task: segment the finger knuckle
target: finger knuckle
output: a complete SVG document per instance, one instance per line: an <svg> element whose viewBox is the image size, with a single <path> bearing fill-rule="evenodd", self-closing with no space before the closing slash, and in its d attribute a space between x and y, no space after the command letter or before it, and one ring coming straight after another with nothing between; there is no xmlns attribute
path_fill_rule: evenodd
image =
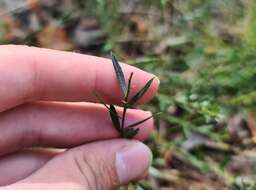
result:
<svg viewBox="0 0 256 190"><path fill-rule="evenodd" d="M114 176L116 176L114 168L108 165L104 159L98 157L93 153L88 153L88 151L85 155L85 153L81 153L80 155L76 156L74 156L74 162L78 171L82 177L86 187L90 190L107 190L112 189L117 186L117 182Z"/></svg>

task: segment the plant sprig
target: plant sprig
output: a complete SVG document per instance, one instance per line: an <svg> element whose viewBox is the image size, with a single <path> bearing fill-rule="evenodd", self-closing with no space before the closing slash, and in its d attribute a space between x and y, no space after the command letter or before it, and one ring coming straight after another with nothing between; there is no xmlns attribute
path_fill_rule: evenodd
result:
<svg viewBox="0 0 256 190"><path fill-rule="evenodd" d="M120 88L122 91L123 97L123 101L121 101L121 104L123 108L122 116L119 116L114 105L113 104L107 105L100 96L95 93L96 97L100 103L102 103L109 111L110 116L114 127L118 132L122 138L128 138L128 139L132 138L138 133L139 129L140 128L134 128L137 126L145 122L153 117L153 115L150 116L140 121L134 123L127 126L125 126L125 121L127 110L133 107L144 95L147 92L151 85L154 79L154 77L149 80L134 96L130 98L130 94L132 86L132 84L133 72L131 72L127 84L121 66L116 58L113 53L111 53L113 68L114 66L115 73L119 83Z"/></svg>

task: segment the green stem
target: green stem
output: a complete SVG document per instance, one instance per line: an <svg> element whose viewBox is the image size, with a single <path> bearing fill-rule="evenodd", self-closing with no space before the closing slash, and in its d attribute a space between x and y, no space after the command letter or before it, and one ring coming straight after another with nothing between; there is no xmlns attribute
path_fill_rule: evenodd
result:
<svg viewBox="0 0 256 190"><path fill-rule="evenodd" d="M123 135L124 132L125 118L125 117L127 109L127 106L128 105L124 104L122 116L122 120L121 125L122 137L124 134Z"/></svg>
<svg viewBox="0 0 256 190"><path fill-rule="evenodd" d="M128 80L128 84L127 91L125 95L125 102L128 102L129 95L131 88L131 81L133 76L133 72L131 72L131 73Z"/></svg>

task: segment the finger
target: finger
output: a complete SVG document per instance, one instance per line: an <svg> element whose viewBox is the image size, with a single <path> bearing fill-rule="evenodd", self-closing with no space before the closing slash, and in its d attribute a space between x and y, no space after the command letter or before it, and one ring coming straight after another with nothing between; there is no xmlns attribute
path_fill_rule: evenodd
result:
<svg viewBox="0 0 256 190"><path fill-rule="evenodd" d="M8 185L14 183L27 177L40 168L48 161L55 156L60 153L60 151L52 150L44 150L40 149L42 150L24 150L20 152L8 155L5 156L0 158L0 169L1 173L0 182L0 186Z"/></svg>
<svg viewBox="0 0 256 190"><path fill-rule="evenodd" d="M111 121L108 110L104 106L91 103L61 103L40 102L36 103L32 103L20 106L7 112L0 113L0 127L1 131L0 140L0 155L16 151L25 147L42 146L50 147L67 148L83 144L88 142L105 139L115 138L119 136ZM127 113L126 122L126 126L141 120L150 116L152 113L139 110L130 109ZM153 129L153 119L151 119L138 126L140 130L136 138L140 140L145 140ZM121 111L119 108L118 110L119 114Z"/></svg>
<svg viewBox="0 0 256 190"><path fill-rule="evenodd" d="M94 91L100 95L109 103L119 103L123 98L113 67L109 59L102 58L75 53L67 52L23 46L0 46L0 58L1 62L0 67L1 72L0 77L1 86L0 87L0 111L6 110L6 109L25 102L35 100L73 101L95 101ZM128 65L122 64L126 79L128 78L130 73L134 71L134 77L132 83L133 88L131 93L135 94L153 75ZM158 87L159 80L155 79L151 87L142 99L140 103L146 102L152 98L156 92Z"/></svg>
<svg viewBox="0 0 256 190"><path fill-rule="evenodd" d="M37 172L24 180L6 188L5 190L10 189L15 190L23 188L29 190L37 189L38 190L44 189L45 190L59 189L72 190L79 190L83 189L90 190L110 190L115 189L119 186L140 179L148 169L151 161L151 151L143 144L137 141L130 141L117 139L119 140L112 140L93 143L76 148L73 149L61 155L56 157L50 161L42 168Z"/></svg>

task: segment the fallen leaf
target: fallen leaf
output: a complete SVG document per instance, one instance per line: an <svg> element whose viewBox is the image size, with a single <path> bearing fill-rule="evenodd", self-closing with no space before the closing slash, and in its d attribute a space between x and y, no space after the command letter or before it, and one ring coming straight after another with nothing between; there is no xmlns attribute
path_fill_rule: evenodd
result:
<svg viewBox="0 0 256 190"><path fill-rule="evenodd" d="M144 17L136 15L132 15L134 16L131 16L130 21L131 19L131 28L134 32L138 33L143 34L147 32L148 32L148 26L146 22L146 19Z"/></svg>
<svg viewBox="0 0 256 190"><path fill-rule="evenodd" d="M41 47L54 49L61 50L70 50L74 48L74 44L70 41L66 33L60 26L54 24L50 24L44 28L38 35L38 37L37 35L38 41Z"/></svg>
<svg viewBox="0 0 256 190"><path fill-rule="evenodd" d="M169 149L164 153L163 158L166 162L170 162L172 158L173 153L171 149Z"/></svg>
<svg viewBox="0 0 256 190"><path fill-rule="evenodd" d="M27 6L28 6L30 10L37 12L40 7L39 4L40 4L39 0L26 0Z"/></svg>
<svg viewBox="0 0 256 190"><path fill-rule="evenodd" d="M74 29L73 34L71 37L74 42L79 46L85 48L101 44L104 42L105 35L103 30L101 29L99 24L96 18L92 17L83 17L85 18L81 18L81 19Z"/></svg>
<svg viewBox="0 0 256 190"><path fill-rule="evenodd" d="M246 150L242 152L237 155L232 156L231 160L227 167L231 172L236 173L240 173L244 175L253 175L256 170L256 150L254 149L250 150ZM253 178L256 179L256 176Z"/></svg>
<svg viewBox="0 0 256 190"><path fill-rule="evenodd" d="M203 182L200 182L196 183L191 184L190 188L189 186L189 190L214 190L212 186L209 185L211 184L201 183Z"/></svg>
<svg viewBox="0 0 256 190"><path fill-rule="evenodd" d="M250 112L248 115L248 127L250 130L252 137L253 144L254 142L256 145L256 112Z"/></svg>
<svg viewBox="0 0 256 190"><path fill-rule="evenodd" d="M229 118L229 119L227 123L227 128L229 133L232 140L236 142L240 142L247 138L249 138L250 134L250 132L247 126L246 125L245 116L244 118L243 114L237 114Z"/></svg>
<svg viewBox="0 0 256 190"><path fill-rule="evenodd" d="M3 41L12 41L15 37L15 32L17 27L17 23L15 21L12 17L5 13L5 11L0 10L0 40Z"/></svg>

